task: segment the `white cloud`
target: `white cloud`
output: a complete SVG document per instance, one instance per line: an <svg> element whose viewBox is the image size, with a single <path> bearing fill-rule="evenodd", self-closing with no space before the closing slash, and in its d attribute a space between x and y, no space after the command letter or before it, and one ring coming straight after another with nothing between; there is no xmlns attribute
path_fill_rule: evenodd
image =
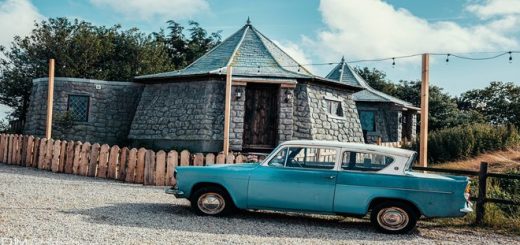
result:
<svg viewBox="0 0 520 245"><path fill-rule="evenodd" d="M278 46L291 57L299 63L299 64L303 65L312 63L305 53L302 47L294 42L288 41L278 42L280 41L273 40L274 43ZM311 72L313 72L313 67L311 66L305 66L305 68Z"/></svg>
<svg viewBox="0 0 520 245"><path fill-rule="evenodd" d="M30 33L34 26L34 22L43 18L43 17L33 5L27 0L8 0L4 1L0 1L0 28L1 32L0 39L0 45L8 47L13 40L13 37L17 35L24 36Z"/></svg>
<svg viewBox="0 0 520 245"><path fill-rule="evenodd" d="M308 38L304 40L306 44L316 55L325 60L336 60L343 55L349 60L369 58L388 57L427 52L463 52L506 50L519 47L519 41L506 32L512 30L518 23L518 18L514 17L501 18L470 26L463 26L451 21L443 21L433 22L417 17L405 9L395 7L385 2L378 0L321 0L319 8L326 28L318 33L316 38Z"/></svg>
<svg viewBox="0 0 520 245"><path fill-rule="evenodd" d="M199 13L207 11L209 8L209 3L205 0L89 0L95 5L99 7L108 7L130 18L148 19L157 18L168 19L183 18L187 18Z"/></svg>
<svg viewBox="0 0 520 245"><path fill-rule="evenodd" d="M471 4L466 7L467 10L473 13L482 18L488 18L499 15L520 15L520 0L486 0L484 4Z"/></svg>

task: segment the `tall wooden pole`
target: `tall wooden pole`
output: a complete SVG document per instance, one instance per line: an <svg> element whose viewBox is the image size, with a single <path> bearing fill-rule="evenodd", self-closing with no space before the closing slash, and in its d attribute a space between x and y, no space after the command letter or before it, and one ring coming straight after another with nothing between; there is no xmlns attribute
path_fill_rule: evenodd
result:
<svg viewBox="0 0 520 245"><path fill-rule="evenodd" d="M419 148L420 153L419 162L420 166L427 167L428 135L428 123L429 101L429 55L430 54L426 53L422 55L422 73L421 96L421 112L420 119L421 117L420 128L420 140L419 144L420 150Z"/></svg>
<svg viewBox="0 0 520 245"><path fill-rule="evenodd" d="M48 86L47 107L46 122L46 126L45 137L50 140L52 133L52 124L53 106L54 84L55 63L55 59L50 59L49 62L49 71Z"/></svg>
<svg viewBox="0 0 520 245"><path fill-rule="evenodd" d="M229 65L226 70L226 75L225 96L225 101L224 122L224 134L223 151L226 157L228 157L227 156L229 152L229 141L230 121L231 99L232 77L232 67L233 66Z"/></svg>

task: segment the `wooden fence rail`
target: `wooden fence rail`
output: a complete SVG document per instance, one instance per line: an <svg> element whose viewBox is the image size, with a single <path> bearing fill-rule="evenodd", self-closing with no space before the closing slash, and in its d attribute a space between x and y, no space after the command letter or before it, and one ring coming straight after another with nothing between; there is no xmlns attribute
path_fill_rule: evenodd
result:
<svg viewBox="0 0 520 245"><path fill-rule="evenodd" d="M520 202L513 200L508 200L492 198L487 198L487 182L488 178L493 178L515 180L520 180L520 175L514 174L510 174L488 173L488 163L483 161L480 165L479 171L458 170L452 169L437 168L423 167L413 167L414 170L418 170L434 172L447 173L461 175L473 176L477 178L478 184L478 191L477 196L470 197L471 201L475 201L476 203L475 209L476 213L476 224L481 224L483 221L485 213L485 203L493 203L509 205L516 205L520 206Z"/></svg>
<svg viewBox="0 0 520 245"><path fill-rule="evenodd" d="M175 184L173 173L176 166L201 166L217 164L230 164L257 161L261 160L262 156L231 154L227 157L222 153L216 155L211 153L205 154L199 153L193 154L186 150L179 152L173 150L168 152L162 151L155 152L144 148L137 149L124 147L94 144L88 142L57 140L41 138L26 135L0 134L0 162L7 164L37 168L54 172L120 180L126 182L162 186Z"/></svg>

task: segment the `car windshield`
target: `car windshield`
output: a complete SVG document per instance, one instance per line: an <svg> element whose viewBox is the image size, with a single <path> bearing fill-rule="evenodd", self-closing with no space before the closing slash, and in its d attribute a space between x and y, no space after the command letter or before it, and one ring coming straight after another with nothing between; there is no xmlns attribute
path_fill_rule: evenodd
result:
<svg viewBox="0 0 520 245"><path fill-rule="evenodd" d="M282 146L280 145L276 147L272 152L268 154L266 158L264 158L260 163L261 165L265 165L263 164L267 163L268 158L269 159L271 159L272 156L278 152L278 151Z"/></svg>

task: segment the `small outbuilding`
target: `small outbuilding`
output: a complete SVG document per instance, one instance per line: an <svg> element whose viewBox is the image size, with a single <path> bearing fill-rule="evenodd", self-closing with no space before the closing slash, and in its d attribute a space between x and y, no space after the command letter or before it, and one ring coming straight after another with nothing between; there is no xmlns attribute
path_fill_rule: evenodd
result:
<svg viewBox="0 0 520 245"><path fill-rule="evenodd" d="M417 115L420 109L416 107L412 104L384 93L373 88L342 58L340 62L326 77L326 78L342 82L353 86L362 87L362 91L356 92L353 96L359 116L363 132L364 141L367 143L376 143L379 137L382 142L410 142L415 141L417 129Z"/></svg>

